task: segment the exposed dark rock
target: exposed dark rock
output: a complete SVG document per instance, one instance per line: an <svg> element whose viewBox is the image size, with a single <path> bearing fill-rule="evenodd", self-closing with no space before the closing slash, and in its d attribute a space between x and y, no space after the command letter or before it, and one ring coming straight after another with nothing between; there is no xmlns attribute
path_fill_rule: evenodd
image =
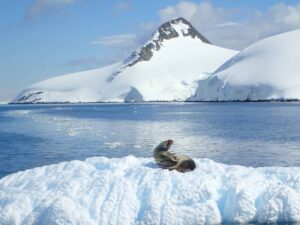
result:
<svg viewBox="0 0 300 225"><path fill-rule="evenodd" d="M205 43L210 44L212 44L195 29L192 24L182 17L173 20L171 20L161 25L158 29L153 35L153 39L149 42L138 51L132 53L132 56L138 56L137 59L130 63L128 66L132 66L133 65L139 61L149 61L153 55L153 50L159 51L161 47L164 40L168 40L179 37L180 34L173 27L177 25L177 24L182 23L188 26L187 32L186 33L182 31L182 35L186 37L189 36L193 38L198 38Z"/></svg>
<svg viewBox="0 0 300 225"><path fill-rule="evenodd" d="M124 99L124 102L139 102L143 101L143 96L141 94L136 88L132 87L131 89L126 95Z"/></svg>
<svg viewBox="0 0 300 225"><path fill-rule="evenodd" d="M44 92L33 92L35 93L31 93L27 95L25 95L18 99L18 102L24 102L33 97L34 96L42 94Z"/></svg>

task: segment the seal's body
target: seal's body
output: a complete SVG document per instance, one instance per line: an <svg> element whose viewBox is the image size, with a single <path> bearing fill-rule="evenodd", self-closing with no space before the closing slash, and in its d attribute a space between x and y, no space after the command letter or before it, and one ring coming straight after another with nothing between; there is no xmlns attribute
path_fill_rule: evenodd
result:
<svg viewBox="0 0 300 225"><path fill-rule="evenodd" d="M178 155L174 153L168 151L174 142L171 140L167 140L162 142L154 149L153 153L156 163L162 167L170 170L174 170L175 169L180 172L185 172L194 170L196 167L196 165L193 159L187 156L182 155Z"/></svg>
<svg viewBox="0 0 300 225"><path fill-rule="evenodd" d="M193 159L187 156L181 155L177 155L178 162L173 166L168 168L169 170L173 170L175 169L180 172L184 172L193 171L196 167L196 165Z"/></svg>

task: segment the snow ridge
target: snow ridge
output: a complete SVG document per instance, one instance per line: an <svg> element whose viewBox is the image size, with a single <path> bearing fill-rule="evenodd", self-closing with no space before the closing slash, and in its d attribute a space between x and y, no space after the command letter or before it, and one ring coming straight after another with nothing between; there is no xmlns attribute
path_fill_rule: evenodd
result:
<svg viewBox="0 0 300 225"><path fill-rule="evenodd" d="M283 168L275 167L253 168L225 165L206 159L196 159L197 167L195 171L183 174L173 171L162 170L155 165L152 158L138 158L130 156L120 159L110 159L103 157L90 158L84 161L72 161L41 167L10 175L0 180L0 224L13 225L24 224L28 225L34 224L139 224L218 224L222 222L235 223L245 223L256 222L261 223L294 222L300 221L300 168Z"/></svg>

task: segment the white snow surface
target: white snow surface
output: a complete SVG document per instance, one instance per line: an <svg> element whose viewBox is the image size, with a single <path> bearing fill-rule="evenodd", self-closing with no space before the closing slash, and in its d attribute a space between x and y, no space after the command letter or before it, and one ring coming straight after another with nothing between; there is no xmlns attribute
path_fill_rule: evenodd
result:
<svg viewBox="0 0 300 225"><path fill-rule="evenodd" d="M208 159L196 159L197 169L186 174L161 169L156 166L152 158L138 158L130 156L119 159L111 159L103 157L95 157L82 161L72 161L32 169L7 176L0 180L0 224L10 225L14 224L86 224L90 225L97 224L215 224L223 222L239 223L256 222L260 223L293 222L300 221L300 168L281 168L277 167L253 168L220 164Z"/></svg>
<svg viewBox="0 0 300 225"><path fill-rule="evenodd" d="M211 73L224 63L227 60L237 53L237 51L226 49L202 42L200 38L182 35L187 32L189 26L180 22L171 26L179 33L179 37L161 41L159 50L153 50L153 57L148 61L140 61L131 66L127 66L137 58L130 58L121 62L100 69L64 75L36 83L23 90L13 101L18 103L59 102L122 102L130 95L129 101L141 100L148 101L183 101L195 93L198 80L207 77L207 73ZM156 32L147 44L158 38L158 32Z"/></svg>
<svg viewBox="0 0 300 225"><path fill-rule="evenodd" d="M293 31L273 36L257 42L244 50L229 60L216 71L213 75L206 79L199 81L199 85L195 96L189 100L219 101L238 100L256 100L279 99L300 99L300 30Z"/></svg>

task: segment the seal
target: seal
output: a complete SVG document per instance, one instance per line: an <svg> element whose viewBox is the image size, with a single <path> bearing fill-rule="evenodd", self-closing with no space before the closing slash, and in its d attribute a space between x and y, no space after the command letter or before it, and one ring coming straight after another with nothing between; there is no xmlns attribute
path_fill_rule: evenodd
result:
<svg viewBox="0 0 300 225"><path fill-rule="evenodd" d="M178 155L174 153L167 151L170 149L174 142L173 140L167 140L162 142L154 149L153 154L156 163L161 167L165 169L174 170L176 170L180 172L185 172L192 171L196 168L196 164L193 159L187 156L182 155Z"/></svg>
<svg viewBox="0 0 300 225"><path fill-rule="evenodd" d="M167 140L162 142L157 146L155 148L153 151L153 156L155 160L156 163L163 168L168 168L176 165L178 160L177 161L176 154L174 153L172 153L168 151L170 149L174 142L171 140Z"/></svg>

